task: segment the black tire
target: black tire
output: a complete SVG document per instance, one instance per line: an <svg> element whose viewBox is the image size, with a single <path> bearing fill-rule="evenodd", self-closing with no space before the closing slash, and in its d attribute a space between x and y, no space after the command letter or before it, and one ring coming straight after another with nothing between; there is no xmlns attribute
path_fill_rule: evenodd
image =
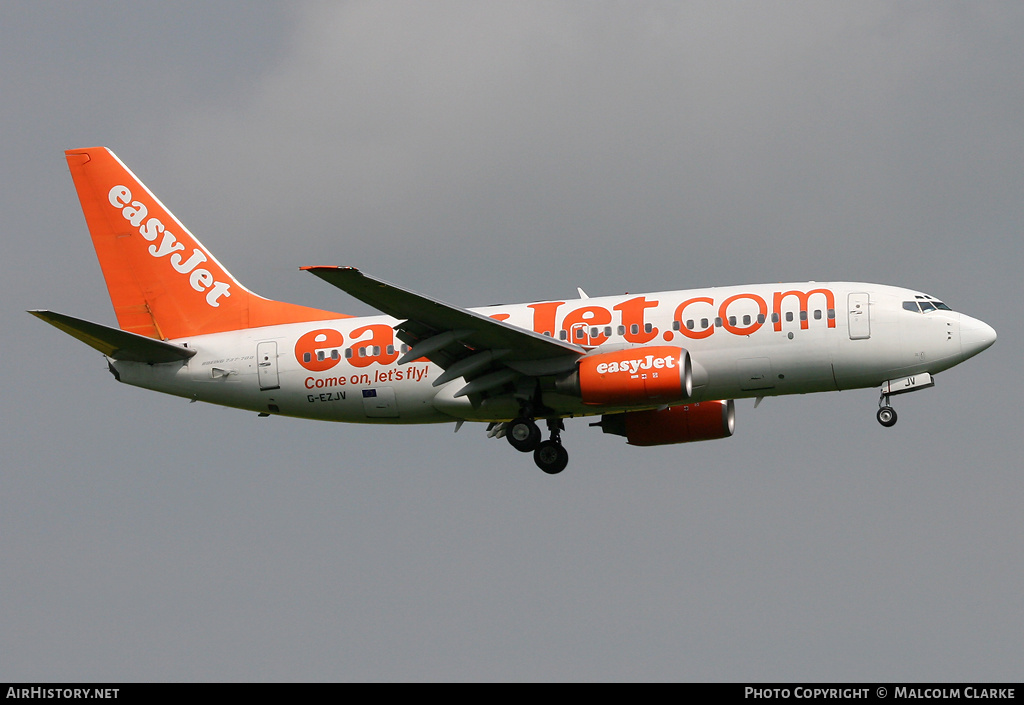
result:
<svg viewBox="0 0 1024 705"><path fill-rule="evenodd" d="M568 453L561 444L552 440L540 443L534 452L534 460L538 467L546 473L553 475L562 472L566 467L568 463Z"/></svg>
<svg viewBox="0 0 1024 705"><path fill-rule="evenodd" d="M506 430L506 437L512 447L521 452L530 452L535 450L541 442L541 431L533 420L526 418L517 418L510 422Z"/></svg>
<svg viewBox="0 0 1024 705"><path fill-rule="evenodd" d="M891 427L895 425L898 417L895 411L892 407L886 406L879 409L876 415L878 422L884 427Z"/></svg>

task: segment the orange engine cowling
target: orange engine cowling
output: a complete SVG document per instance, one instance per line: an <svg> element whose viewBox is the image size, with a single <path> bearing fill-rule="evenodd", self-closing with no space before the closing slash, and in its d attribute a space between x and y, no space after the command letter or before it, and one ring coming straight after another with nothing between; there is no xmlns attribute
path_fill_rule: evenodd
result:
<svg viewBox="0 0 1024 705"><path fill-rule="evenodd" d="M625 436L629 445L648 446L670 444L725 438L733 435L735 424L735 408L733 400L703 402L676 406L664 409L629 412L604 415L599 425L605 433Z"/></svg>
<svg viewBox="0 0 1024 705"><path fill-rule="evenodd" d="M645 346L586 356L580 359L578 367L569 380L559 385L559 389L579 395L586 405L635 405L685 400L692 394L692 370L689 354L685 349L669 346Z"/></svg>

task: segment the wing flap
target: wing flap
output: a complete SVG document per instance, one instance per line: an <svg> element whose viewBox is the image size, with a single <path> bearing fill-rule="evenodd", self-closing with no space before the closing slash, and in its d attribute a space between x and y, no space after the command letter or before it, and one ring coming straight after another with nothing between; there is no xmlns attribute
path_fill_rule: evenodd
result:
<svg viewBox="0 0 1024 705"><path fill-rule="evenodd" d="M97 350L108 357L118 360L151 363L161 363L187 360L197 353L196 351L166 342L129 332L46 310L30 310L28 312Z"/></svg>

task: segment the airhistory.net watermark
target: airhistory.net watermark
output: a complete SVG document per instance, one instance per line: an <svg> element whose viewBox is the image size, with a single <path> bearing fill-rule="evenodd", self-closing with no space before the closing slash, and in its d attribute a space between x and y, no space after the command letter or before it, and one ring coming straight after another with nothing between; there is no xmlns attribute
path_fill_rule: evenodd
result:
<svg viewBox="0 0 1024 705"><path fill-rule="evenodd" d="M119 688L64 688L42 687L7 687L5 697L9 699L71 699L75 700L84 699L117 699Z"/></svg>

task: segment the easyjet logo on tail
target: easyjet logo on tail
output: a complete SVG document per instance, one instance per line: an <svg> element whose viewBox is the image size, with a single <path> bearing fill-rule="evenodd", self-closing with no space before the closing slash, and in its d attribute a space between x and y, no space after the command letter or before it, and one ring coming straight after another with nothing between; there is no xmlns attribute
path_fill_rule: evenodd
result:
<svg viewBox="0 0 1024 705"><path fill-rule="evenodd" d="M149 254L156 259L167 258L173 270L183 276L187 276L190 286L199 293L206 293L205 301L209 306L217 308L220 304L219 299L230 296L230 284L216 280L213 274L207 269L198 266L208 260L207 255L195 247L186 259L182 254L187 247L176 238L157 217L148 217L149 209L143 202L133 199L131 191L125 185L115 185L108 193L108 200L111 205L120 210L122 215L140 234L145 240L154 243L147 248Z"/></svg>

